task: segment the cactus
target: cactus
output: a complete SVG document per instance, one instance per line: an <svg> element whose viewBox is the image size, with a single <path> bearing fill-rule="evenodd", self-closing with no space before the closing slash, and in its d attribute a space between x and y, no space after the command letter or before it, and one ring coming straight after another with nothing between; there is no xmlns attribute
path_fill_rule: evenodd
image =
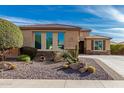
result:
<svg viewBox="0 0 124 93"><path fill-rule="evenodd" d="M76 45L75 48L75 57L77 60L78 61L79 49L78 45Z"/></svg>

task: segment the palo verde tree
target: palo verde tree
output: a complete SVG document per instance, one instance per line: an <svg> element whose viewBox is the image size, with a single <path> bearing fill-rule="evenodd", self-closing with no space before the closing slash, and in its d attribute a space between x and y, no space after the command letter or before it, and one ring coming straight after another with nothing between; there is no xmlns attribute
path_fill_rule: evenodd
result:
<svg viewBox="0 0 124 93"><path fill-rule="evenodd" d="M9 49L18 48L22 47L23 43L23 36L21 30L20 31L19 27L12 23L6 20L0 18L0 55L3 61L5 57L8 52Z"/></svg>

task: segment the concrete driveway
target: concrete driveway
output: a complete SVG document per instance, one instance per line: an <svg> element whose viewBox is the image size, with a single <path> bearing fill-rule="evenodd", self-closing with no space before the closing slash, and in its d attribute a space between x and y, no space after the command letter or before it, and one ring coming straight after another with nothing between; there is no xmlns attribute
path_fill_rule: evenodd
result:
<svg viewBox="0 0 124 93"><path fill-rule="evenodd" d="M79 55L79 58L83 58L84 56L85 58L93 58L93 59L97 59L100 60L101 64L103 64L103 65L105 64L106 65L115 71L114 71L117 72L120 76L124 78L124 56L114 56L114 55ZM104 64L103 63L104 63Z"/></svg>

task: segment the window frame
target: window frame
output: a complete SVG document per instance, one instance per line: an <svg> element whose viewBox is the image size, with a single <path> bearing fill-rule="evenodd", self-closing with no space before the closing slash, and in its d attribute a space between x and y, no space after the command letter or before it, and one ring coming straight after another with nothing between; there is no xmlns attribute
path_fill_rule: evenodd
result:
<svg viewBox="0 0 124 93"><path fill-rule="evenodd" d="M58 39L57 37L58 41L58 46L57 44L58 48L59 49L64 50L66 48L63 48L64 49L59 48L59 33L63 33L64 37L63 46L64 47L65 39L65 32L58 32Z"/></svg>
<svg viewBox="0 0 124 93"><path fill-rule="evenodd" d="M93 44L93 50L96 51L103 51L104 49L104 44L103 40L92 40L94 41ZM102 43L102 49L100 50L96 50L95 47L95 42L97 41L101 41Z"/></svg>
<svg viewBox="0 0 124 93"><path fill-rule="evenodd" d="M41 43L40 41L41 45L40 46L41 48L37 48L38 49L42 49L42 37L42 32L38 31L34 31L34 48L36 48L35 44L35 41L36 37L35 33L40 32L40 37L41 35L40 39Z"/></svg>
<svg viewBox="0 0 124 93"><path fill-rule="evenodd" d="M53 36L54 32L51 31L47 31L46 34L46 50L53 50ZM47 33L51 33L52 35L51 39L52 37L52 48L50 49L47 48L47 42L48 44L47 39ZM48 34L48 36L49 36L49 35Z"/></svg>

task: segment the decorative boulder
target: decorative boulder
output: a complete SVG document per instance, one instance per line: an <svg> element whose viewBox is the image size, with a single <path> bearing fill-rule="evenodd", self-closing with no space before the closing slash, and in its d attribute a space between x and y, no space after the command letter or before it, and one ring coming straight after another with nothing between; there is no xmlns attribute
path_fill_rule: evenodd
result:
<svg viewBox="0 0 124 93"><path fill-rule="evenodd" d="M79 63L81 62L77 63L74 63L70 64L70 68L74 69L72 70L77 70L86 66L88 65L84 63Z"/></svg>
<svg viewBox="0 0 124 93"><path fill-rule="evenodd" d="M76 70L78 70L80 67L79 63L72 63L69 65L71 69Z"/></svg>
<svg viewBox="0 0 124 93"><path fill-rule="evenodd" d="M9 62L1 62L0 65L0 69L3 69L4 71L8 70L12 70L16 68L16 65Z"/></svg>
<svg viewBox="0 0 124 93"><path fill-rule="evenodd" d="M81 73L83 73L87 71L87 67L82 67L84 68L80 68L79 71Z"/></svg>

